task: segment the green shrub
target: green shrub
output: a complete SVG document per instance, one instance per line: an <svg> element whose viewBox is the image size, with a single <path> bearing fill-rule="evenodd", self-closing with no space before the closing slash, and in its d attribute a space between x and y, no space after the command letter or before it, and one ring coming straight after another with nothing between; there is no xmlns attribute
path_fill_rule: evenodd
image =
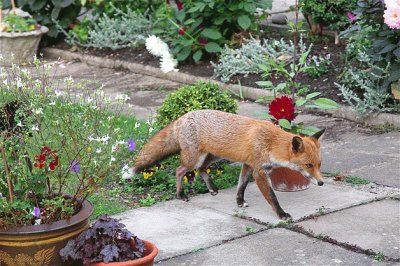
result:
<svg viewBox="0 0 400 266"><path fill-rule="evenodd" d="M227 92L222 92L216 84L201 82L194 85L187 85L180 88L175 92L168 95L161 107L157 110L156 123L157 126L163 127L188 112L191 111L203 109L212 109L224 111L232 113L236 113L237 109L237 104L235 100L231 98Z"/></svg>

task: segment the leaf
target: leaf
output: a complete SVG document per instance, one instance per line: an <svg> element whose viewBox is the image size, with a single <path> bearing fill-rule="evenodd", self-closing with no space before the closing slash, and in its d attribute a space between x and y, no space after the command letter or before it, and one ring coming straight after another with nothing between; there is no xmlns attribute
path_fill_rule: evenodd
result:
<svg viewBox="0 0 400 266"><path fill-rule="evenodd" d="M393 53L396 57L400 58L400 48L398 48L394 50Z"/></svg>
<svg viewBox="0 0 400 266"><path fill-rule="evenodd" d="M183 61L190 55L191 51L191 47L189 46L187 47L185 47L178 53L177 58L178 61Z"/></svg>
<svg viewBox="0 0 400 266"><path fill-rule="evenodd" d="M268 73L272 70L271 69L270 66L269 66L262 64L258 64L258 67L262 70Z"/></svg>
<svg viewBox="0 0 400 266"><path fill-rule="evenodd" d="M239 16L237 21L238 21L239 26L243 29L246 30L250 27L251 23L251 18L250 20L249 16L245 15L240 15L242 16Z"/></svg>
<svg viewBox="0 0 400 266"><path fill-rule="evenodd" d="M201 58L203 54L202 50L200 50L196 51L193 55L193 60L196 62L198 62Z"/></svg>
<svg viewBox="0 0 400 266"><path fill-rule="evenodd" d="M103 261L106 263L114 261L114 258L118 259L119 255L119 248L115 245L106 245L101 251L100 253L103 257Z"/></svg>
<svg viewBox="0 0 400 266"><path fill-rule="evenodd" d="M314 105L318 107L318 108L325 109L330 109L337 108L338 106L338 104L334 101L330 99L326 98L320 98L314 101Z"/></svg>
<svg viewBox="0 0 400 266"><path fill-rule="evenodd" d="M296 104L295 102L296 107L300 107L304 105L306 103L306 99L300 99L296 100Z"/></svg>
<svg viewBox="0 0 400 266"><path fill-rule="evenodd" d="M288 120L284 119L280 119L279 122L279 126L285 129L289 129L293 128L291 126L291 124Z"/></svg>
<svg viewBox="0 0 400 266"><path fill-rule="evenodd" d="M386 46L379 52L379 54L383 54L389 52L393 50L398 46L394 44L390 44Z"/></svg>
<svg viewBox="0 0 400 266"><path fill-rule="evenodd" d="M299 133L309 136L313 135L318 132L320 131L320 129L316 127L306 127L308 128L303 128L299 130Z"/></svg>
<svg viewBox="0 0 400 266"><path fill-rule="evenodd" d="M32 11L37 11L41 9L45 6L46 2L46 0L37 0L35 1L34 1L30 4Z"/></svg>
<svg viewBox="0 0 400 266"><path fill-rule="evenodd" d="M74 0L51 0L51 1L54 5L56 7L60 7L62 8L67 7L74 3Z"/></svg>
<svg viewBox="0 0 400 266"><path fill-rule="evenodd" d="M322 93L320 92L314 92L306 95L306 100L309 100L316 97L317 96L318 96Z"/></svg>
<svg viewBox="0 0 400 266"><path fill-rule="evenodd" d="M51 18L53 19L57 19L61 10L61 7L57 6L55 6L52 11L51 14Z"/></svg>
<svg viewBox="0 0 400 266"><path fill-rule="evenodd" d="M210 42L206 45L205 46L205 50L210 53L217 53L221 51L221 47L216 43L214 42Z"/></svg>
<svg viewBox="0 0 400 266"><path fill-rule="evenodd" d="M270 81L257 81L259 82L254 82L258 85L264 87L272 87L273 85L274 84Z"/></svg>
<svg viewBox="0 0 400 266"><path fill-rule="evenodd" d="M222 36L220 32L214 29L210 28L205 28L201 33L201 35L207 38L215 40L220 39Z"/></svg>
<svg viewBox="0 0 400 266"><path fill-rule="evenodd" d="M177 20L180 22L184 22L183 21L185 17L185 15L186 15L184 10L183 10L176 12L176 16L175 14Z"/></svg>

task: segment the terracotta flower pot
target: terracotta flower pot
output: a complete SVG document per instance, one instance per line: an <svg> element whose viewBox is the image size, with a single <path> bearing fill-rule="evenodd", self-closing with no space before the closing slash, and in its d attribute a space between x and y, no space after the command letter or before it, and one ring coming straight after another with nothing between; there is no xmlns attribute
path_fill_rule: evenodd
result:
<svg viewBox="0 0 400 266"><path fill-rule="evenodd" d="M6 265L10 266L19 265L63 265L61 259L58 254L60 249L64 247L70 239L74 238L89 226L89 218L93 210L93 206L88 201L84 201L81 211L67 220L62 220L49 224L19 227L6 230L0 230L0 265Z"/></svg>
<svg viewBox="0 0 400 266"><path fill-rule="evenodd" d="M272 186L274 190L286 192L292 192L304 190L310 187L310 183L309 179L305 178L300 172L292 170L284 167L274 168L270 176Z"/></svg>
<svg viewBox="0 0 400 266"><path fill-rule="evenodd" d="M102 262L91 264L89 265L94 266L145 266L153 266L154 264L154 260L158 253L158 250L156 246L152 243L146 240L143 240L145 247L144 257L137 259L129 261L121 262L116 262L106 263ZM133 241L132 245L134 245L134 240L131 241Z"/></svg>

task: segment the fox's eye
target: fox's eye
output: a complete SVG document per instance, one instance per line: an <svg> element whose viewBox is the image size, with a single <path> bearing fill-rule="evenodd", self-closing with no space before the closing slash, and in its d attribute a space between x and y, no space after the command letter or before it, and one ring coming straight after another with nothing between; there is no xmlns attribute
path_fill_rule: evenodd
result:
<svg viewBox="0 0 400 266"><path fill-rule="evenodd" d="M306 168L313 168L313 164L306 164Z"/></svg>

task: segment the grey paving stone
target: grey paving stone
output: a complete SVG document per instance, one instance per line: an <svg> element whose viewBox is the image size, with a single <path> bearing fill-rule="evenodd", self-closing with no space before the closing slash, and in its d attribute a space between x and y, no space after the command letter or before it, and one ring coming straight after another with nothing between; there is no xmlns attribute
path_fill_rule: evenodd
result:
<svg viewBox="0 0 400 266"><path fill-rule="evenodd" d="M371 249L377 252L381 252L384 254L393 258L400 258L400 200L383 200L329 214L320 217L316 220L310 220L299 223L304 228L312 231L316 234L323 234L341 242L347 242L351 244L355 244L365 249Z"/></svg>
<svg viewBox="0 0 400 266"><path fill-rule="evenodd" d="M303 235L283 229L274 229L239 239L234 240L225 244L190 254L171 259L160 263L160 265L248 265L254 266L259 265L382 265L382 263L376 262L366 255L352 252L331 244L307 237Z"/></svg>
<svg viewBox="0 0 400 266"><path fill-rule="evenodd" d="M258 232L263 226L207 208L196 206L190 203L177 200L172 200L147 208L141 208L132 210L114 217L121 218L123 223L126 224L127 228L141 238L155 243L160 251L157 260L163 259L219 244L230 239L246 235L250 231Z"/></svg>
<svg viewBox="0 0 400 266"><path fill-rule="evenodd" d="M376 195L360 191L354 190L350 188L339 187L331 184L327 184L321 187L313 185L307 190L295 192L275 192L278 200L282 208L287 212L291 214L294 219L298 219L302 217L317 213L320 208L332 210L340 209L374 199ZM219 192L215 197L208 194L200 195L190 199L191 203L199 206L212 208L225 213L238 215L248 217L256 218L263 222L270 223L275 223L280 221L262 195L255 183L250 183L247 188L245 194L245 199L250 206L245 208L238 208L236 204L236 188L227 189Z"/></svg>
<svg viewBox="0 0 400 266"><path fill-rule="evenodd" d="M379 184L400 188L400 159L396 159L391 161L378 165L367 166L362 168L348 171L349 174L367 179L372 182Z"/></svg>

